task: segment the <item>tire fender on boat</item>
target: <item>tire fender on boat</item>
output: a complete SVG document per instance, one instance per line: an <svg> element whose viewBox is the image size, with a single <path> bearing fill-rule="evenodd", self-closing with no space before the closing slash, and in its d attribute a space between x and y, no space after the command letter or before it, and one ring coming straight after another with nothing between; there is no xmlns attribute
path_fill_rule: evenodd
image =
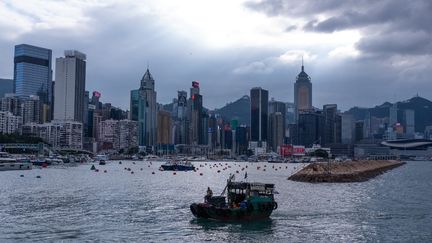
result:
<svg viewBox="0 0 432 243"><path fill-rule="evenodd" d="M275 210L279 207L278 206L277 202L273 202L273 210Z"/></svg>

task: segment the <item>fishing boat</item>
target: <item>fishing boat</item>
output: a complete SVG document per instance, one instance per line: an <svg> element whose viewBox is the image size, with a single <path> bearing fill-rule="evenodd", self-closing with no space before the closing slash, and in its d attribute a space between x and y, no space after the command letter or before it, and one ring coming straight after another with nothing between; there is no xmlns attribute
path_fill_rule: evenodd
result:
<svg viewBox="0 0 432 243"><path fill-rule="evenodd" d="M242 182L233 182L233 176L227 181L227 185L220 196L206 196L204 203L194 203L189 206L193 215L198 218L203 218L224 221L247 221L264 219L269 218L273 210L277 209L277 204L274 198L274 184ZM227 197L223 196L226 190L227 192Z"/></svg>
<svg viewBox="0 0 432 243"><path fill-rule="evenodd" d="M193 164L191 162L187 161L183 161L171 160L162 165L161 164L160 170L165 171L187 171L194 170L195 168Z"/></svg>

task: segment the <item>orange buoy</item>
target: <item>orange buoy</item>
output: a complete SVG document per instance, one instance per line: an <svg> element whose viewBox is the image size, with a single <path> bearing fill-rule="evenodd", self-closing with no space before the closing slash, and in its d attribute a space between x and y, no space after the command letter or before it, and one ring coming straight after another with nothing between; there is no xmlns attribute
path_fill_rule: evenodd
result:
<svg viewBox="0 0 432 243"><path fill-rule="evenodd" d="M239 173L238 169L236 172L237 173Z"/></svg>
<svg viewBox="0 0 432 243"><path fill-rule="evenodd" d="M107 170L104 170L104 173L107 173Z"/></svg>
<svg viewBox="0 0 432 243"><path fill-rule="evenodd" d="M134 174L133 170L132 172L131 170L131 174Z"/></svg>
<svg viewBox="0 0 432 243"><path fill-rule="evenodd" d="M155 174L155 172L152 172L152 174Z"/></svg>
<svg viewBox="0 0 432 243"><path fill-rule="evenodd" d="M96 169L95 172L99 172L99 169Z"/></svg>
<svg viewBox="0 0 432 243"><path fill-rule="evenodd" d="M176 175L176 172L173 172L173 175Z"/></svg>
<svg viewBox="0 0 432 243"><path fill-rule="evenodd" d="M263 169L263 171L266 171L266 169Z"/></svg>
<svg viewBox="0 0 432 243"><path fill-rule="evenodd" d="M220 173L222 171L218 170L217 173Z"/></svg>
<svg viewBox="0 0 432 243"><path fill-rule="evenodd" d="M200 176L203 176L203 173L200 173Z"/></svg>
<svg viewBox="0 0 432 243"><path fill-rule="evenodd" d="M141 172L143 169L144 168L140 168Z"/></svg>

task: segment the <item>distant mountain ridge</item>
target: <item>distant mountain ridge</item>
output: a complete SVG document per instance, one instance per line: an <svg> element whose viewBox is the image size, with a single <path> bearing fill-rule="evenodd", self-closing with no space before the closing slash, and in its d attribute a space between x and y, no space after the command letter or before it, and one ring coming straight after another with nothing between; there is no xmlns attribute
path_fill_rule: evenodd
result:
<svg viewBox="0 0 432 243"><path fill-rule="evenodd" d="M403 101L396 102L399 111L408 110L414 110L415 130L417 132L424 132L425 126L432 126L432 101L418 96L413 97L413 98ZM370 115L379 118L383 118L389 116L389 108L394 105L390 102L386 102L381 105L376 106L372 108L364 108L354 107L345 112L347 114L352 114L356 120L364 120L366 117L369 111Z"/></svg>
<svg viewBox="0 0 432 243"><path fill-rule="evenodd" d="M220 115L222 118L228 121L235 119L238 120L238 124L244 124L250 126L250 114L251 116L250 106L251 104L250 97L246 95L233 102L228 103L224 106L222 108L216 109L213 112Z"/></svg>

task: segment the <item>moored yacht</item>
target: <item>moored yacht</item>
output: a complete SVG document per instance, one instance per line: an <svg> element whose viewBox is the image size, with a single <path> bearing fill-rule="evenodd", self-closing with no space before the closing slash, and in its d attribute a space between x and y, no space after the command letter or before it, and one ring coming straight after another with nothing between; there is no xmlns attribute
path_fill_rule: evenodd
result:
<svg viewBox="0 0 432 243"><path fill-rule="evenodd" d="M17 159L11 157L8 153L4 152L0 152L0 171L15 170L28 170L32 169L32 164L30 163L24 162L20 162L16 160Z"/></svg>

